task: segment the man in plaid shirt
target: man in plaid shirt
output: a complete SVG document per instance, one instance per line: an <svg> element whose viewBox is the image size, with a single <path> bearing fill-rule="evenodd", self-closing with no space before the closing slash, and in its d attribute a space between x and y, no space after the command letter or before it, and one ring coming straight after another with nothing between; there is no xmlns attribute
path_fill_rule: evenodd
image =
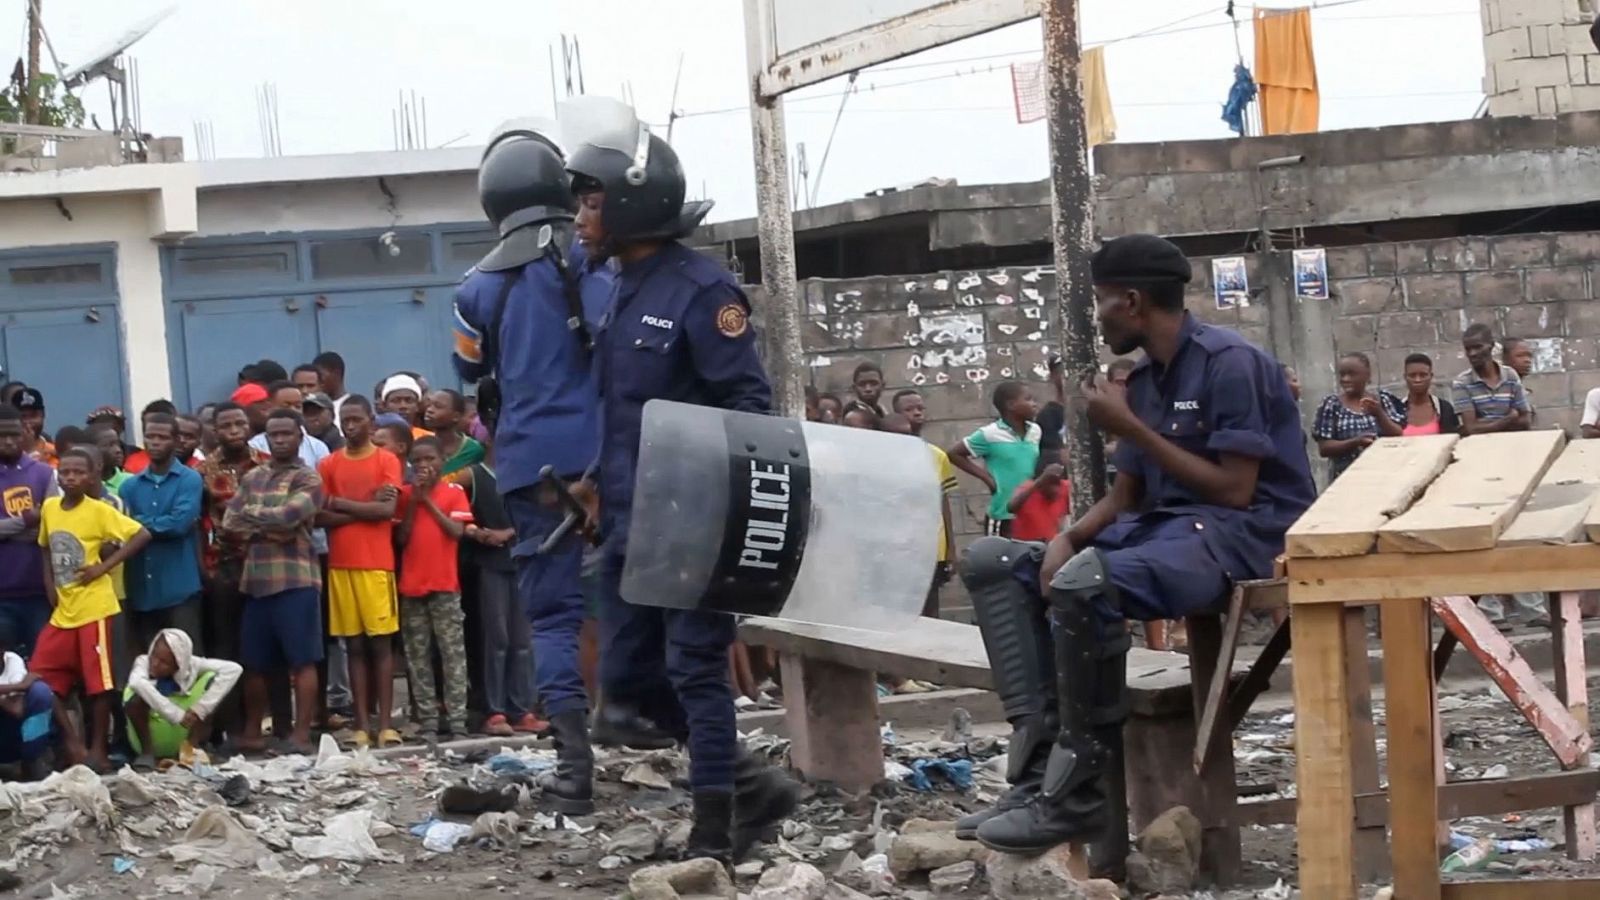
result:
<svg viewBox="0 0 1600 900"><path fill-rule="evenodd" d="M279 408L268 415L266 432L271 461L246 473L224 514L221 531L247 543L239 588L246 598L241 619L241 659L247 674L245 689L246 717L238 748L247 752L262 749L261 724L267 702L267 676L273 669L289 669L294 688L296 716L288 750L311 754L310 721L317 708L318 680L316 666L323 654L320 595L321 577L319 561L311 534L315 517L323 504L321 478L298 457L304 426L299 412Z"/></svg>

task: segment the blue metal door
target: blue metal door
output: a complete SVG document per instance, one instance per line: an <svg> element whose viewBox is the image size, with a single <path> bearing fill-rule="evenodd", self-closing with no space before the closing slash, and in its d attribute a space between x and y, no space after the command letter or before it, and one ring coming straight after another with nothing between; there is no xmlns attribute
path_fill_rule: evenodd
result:
<svg viewBox="0 0 1600 900"><path fill-rule="evenodd" d="M237 372L245 365L267 357L281 363L288 369L310 360L316 354L315 317L310 298L301 296L203 300L181 303L180 317L184 354L185 407L193 409L205 403L226 400L237 387Z"/></svg>
<svg viewBox="0 0 1600 900"><path fill-rule="evenodd" d="M111 304L65 309L29 311L0 314L0 343L3 347L4 368L9 375L39 388L45 397L49 432L65 425L82 425L88 413L100 405L124 405L123 371L116 305Z"/></svg>
<svg viewBox="0 0 1600 900"><path fill-rule="evenodd" d="M399 370L420 372L432 387L460 387L449 361L451 343L449 321L452 287L333 292L317 298L318 343L321 350L339 352L346 364L346 384L351 391L364 394L373 391L378 381Z"/></svg>

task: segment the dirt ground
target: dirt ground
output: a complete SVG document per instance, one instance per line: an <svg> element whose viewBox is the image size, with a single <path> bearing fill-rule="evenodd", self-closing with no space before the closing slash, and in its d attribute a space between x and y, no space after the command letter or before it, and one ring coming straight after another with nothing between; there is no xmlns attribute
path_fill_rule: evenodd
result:
<svg viewBox="0 0 1600 900"><path fill-rule="evenodd" d="M537 746L502 755L496 747L467 755L427 755L382 762L345 753L316 764L314 760L101 780L108 808L63 787L0 785L0 842L20 880L14 895L26 898L191 895L264 898L326 896L398 900L489 892L525 897L601 898L623 895L631 872L671 854L687 833L688 794L673 781L684 774L684 759L677 753L607 753L600 764L599 814L571 823L540 815L534 790L518 805L519 828L510 843L464 841L449 853L430 853L409 829L436 814L436 796L447 785L467 779L491 788L530 784L536 771L552 763L552 753ZM936 756L973 759L974 788L922 792L891 782L862 797L807 785L799 814L752 856L770 862L803 859L831 875L848 852L865 859L885 846L901 823L913 817L949 821L999 791L1000 726L979 724L968 734L897 734L885 754L903 766ZM1445 684L1441 704L1452 779L1478 778L1498 764L1513 776L1557 769L1546 747L1501 696L1480 684L1460 687ZM1537 871L1543 877L1600 875L1600 863L1572 863L1563 857L1560 810L1543 810L1506 818L1457 820L1453 828L1468 837L1543 838L1551 849L1503 854L1480 877ZM1292 788L1292 711L1268 700L1235 735L1239 782L1266 796ZM224 806L274 863L208 871L163 857L208 807ZM1245 883L1233 889L1176 895L1219 900L1290 897L1294 878L1292 826L1245 829ZM380 824L372 845L394 861L311 860L300 853L296 841L319 838L337 814L367 811ZM242 773L253 786L248 802L227 808L220 785ZM649 849L619 850L614 844L626 828L645 824ZM891 895L918 898L929 889L919 875L899 882ZM784 742L757 734L752 745L781 758ZM1383 756L1381 697L1374 702ZM982 879L960 896L984 896ZM741 891L751 891L755 875L737 879ZM627 854L649 853L654 859L638 861ZM444 817L467 825L474 816Z"/></svg>

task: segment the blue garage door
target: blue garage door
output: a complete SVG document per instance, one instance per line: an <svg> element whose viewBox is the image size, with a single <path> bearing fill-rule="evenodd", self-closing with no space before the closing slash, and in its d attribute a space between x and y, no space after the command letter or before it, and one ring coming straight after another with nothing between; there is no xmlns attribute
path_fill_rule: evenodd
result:
<svg viewBox="0 0 1600 900"><path fill-rule="evenodd" d="M457 382L449 361L450 335L447 329L451 291L445 288L418 288L407 290L354 291L328 294L317 310L318 340L322 349L338 352L345 360L347 388L362 395L372 391L378 381L399 370L419 372L433 387L456 386Z"/></svg>
<svg viewBox="0 0 1600 900"><path fill-rule="evenodd" d="M184 376L188 408L228 399L237 386L237 373L245 364L265 358L283 361L288 368L315 355L315 316L309 299L271 297L223 299L182 303L180 318L186 361Z"/></svg>
<svg viewBox="0 0 1600 900"><path fill-rule="evenodd" d="M42 253L21 251L0 256L0 365L5 369L5 380L21 380L40 389L46 400L48 429L52 431L64 425L83 423L88 413L100 405L125 406L127 394L118 319L113 257L110 252Z"/></svg>

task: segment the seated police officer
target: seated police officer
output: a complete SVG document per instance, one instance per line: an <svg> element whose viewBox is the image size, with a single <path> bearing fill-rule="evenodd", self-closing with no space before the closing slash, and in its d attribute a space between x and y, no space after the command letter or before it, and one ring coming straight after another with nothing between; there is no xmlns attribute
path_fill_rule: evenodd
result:
<svg viewBox="0 0 1600 900"><path fill-rule="evenodd" d="M1112 463L1118 475L1109 494L1046 547L988 537L971 546L962 567L1013 734L1008 777L1013 786L994 807L958 822L958 834L1007 852L1038 852L1064 842L1098 839L1108 827L1106 769L1109 741L1125 717L1125 663L1129 644L1125 621L1177 618L1218 605L1235 581L1269 577L1287 529L1315 498L1298 410L1277 362L1232 331L1202 324L1183 310L1190 265L1178 247L1153 235L1130 235L1105 243L1091 263L1100 329L1107 344L1119 355L1145 351L1124 388L1105 381L1082 384L1091 421L1118 440Z"/></svg>

